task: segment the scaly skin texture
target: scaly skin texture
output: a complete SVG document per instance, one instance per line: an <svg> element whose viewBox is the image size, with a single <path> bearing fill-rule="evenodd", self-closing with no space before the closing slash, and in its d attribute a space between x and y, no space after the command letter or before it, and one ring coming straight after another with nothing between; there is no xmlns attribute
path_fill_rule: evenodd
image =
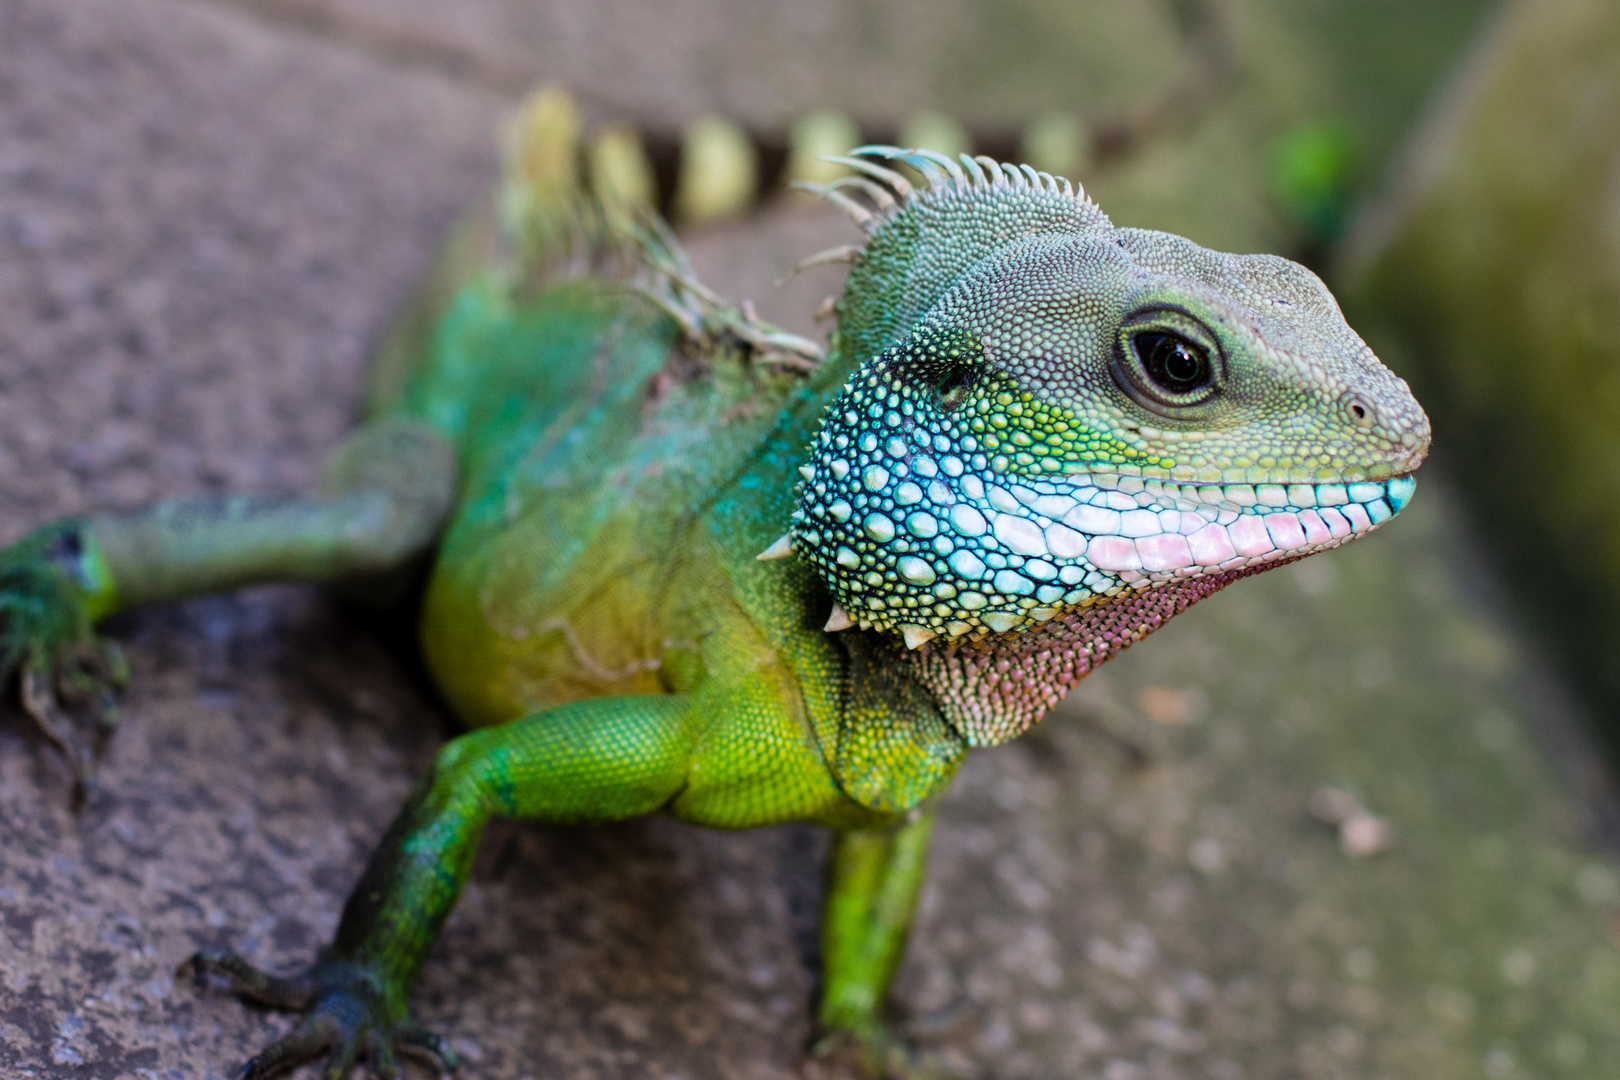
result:
<svg viewBox="0 0 1620 1080"><path fill-rule="evenodd" d="M83 639L91 620L126 606L274 578L348 581L386 594L389 576L432 560L420 625L425 657L450 706L473 731L448 743L373 855L329 946L297 977L267 976L230 954L200 953L187 964L271 1005L307 1013L298 1028L243 1067L254 1078L324 1054L334 1076L362 1057L386 1077L403 1051L454 1064L443 1044L408 1022L408 990L466 880L483 828L492 817L600 823L661 811L695 824L734 829L802 819L836 829L823 938L822 1052L838 1052L872 1075L913 1075L920 1068L882 1015L924 874L930 807L970 749L1015 737L1092 668L1232 580L1362 535L1404 506L1429 437L1421 409L1348 328L1318 280L1284 259L1218 255L1166 234L1118 229L1064 181L1007 166L871 147L850 162L860 175L828 191L866 224L826 359L703 291L655 220L581 189L572 168L577 127L564 100L542 95L519 121L496 229L486 214L461 232L382 354L371 420L336 456L321 492L301 500L180 503L129 518L62 522L3 555L16 581L57 583L9 601L7 630L34 667ZM46 617L27 616L26 598L47 594ZM880 162L896 157L923 186Z"/></svg>

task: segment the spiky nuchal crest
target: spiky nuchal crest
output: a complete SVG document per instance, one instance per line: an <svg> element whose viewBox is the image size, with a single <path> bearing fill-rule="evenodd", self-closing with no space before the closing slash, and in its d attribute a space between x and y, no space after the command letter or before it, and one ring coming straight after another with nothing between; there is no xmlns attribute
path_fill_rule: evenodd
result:
<svg viewBox="0 0 1620 1080"><path fill-rule="evenodd" d="M913 649L937 636L976 639L1053 622L1060 614L1130 594L1209 579L1209 584L1336 545L1375 527L1405 506L1428 441L1428 422L1407 389L1346 326L1330 294L1308 270L1276 257L1223 255L1167 234L1113 228L1094 206L1047 176L963 158L965 170L936 156L867 147L866 155L901 159L923 172L930 186L918 191L888 169L857 157L869 186L893 177L866 223L873 239L857 256L839 311L839 348L858 368L828 408L805 469L791 535L794 548L817 567L854 624L899 632Z"/></svg>
<svg viewBox="0 0 1620 1080"><path fill-rule="evenodd" d="M854 190L876 195L876 210L857 214L871 237L856 257L837 308L837 338L844 355L867 359L902 341L918 321L963 274L990 255L1026 237L1109 233L1113 227L1104 213L1069 182L1032 169L962 156L965 169L949 158L927 151L904 151L888 147L862 147L847 158L834 159L861 171L843 182ZM921 172L927 186L918 190L892 169L874 163L869 157L898 160ZM831 192L849 206L850 200L838 191Z"/></svg>

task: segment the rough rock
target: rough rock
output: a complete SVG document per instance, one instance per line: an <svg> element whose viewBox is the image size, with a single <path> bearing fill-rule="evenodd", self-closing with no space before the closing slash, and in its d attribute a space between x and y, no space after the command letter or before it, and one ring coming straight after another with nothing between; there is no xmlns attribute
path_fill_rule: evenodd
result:
<svg viewBox="0 0 1620 1080"><path fill-rule="evenodd" d="M1099 675L1028 739L972 758L943 808L928 891L898 996L918 1037L971 1077L1612 1077L1618 1065L1620 879L1591 843L1603 777L1586 773L1569 705L1502 610L1442 483L1426 475L1416 505L1379 537L1244 584L1194 611ZM291 490L306 483L354 415L366 352L455 212L488 183L499 88L313 29L178 0L12 0L0 19L0 540L50 516L208 489ZM135 679L91 806L72 816L62 766L8 710L0 719L0 1073L60 1079L221 1077L289 1022L173 980L174 966L197 947L229 946L282 971L295 968L328 933L369 848L450 725L389 634L313 590L275 587L124 617L111 628L132 657ZM415 993L419 1018L451 1034L477 1078L804 1076L823 837L804 827L719 835L655 819L607 829L493 828L468 891ZM787 207L693 240L706 276L796 325L836 280L807 274L784 299L760 285L809 250L848 239L837 220ZM1349 793L1393 830L1388 851L1353 860L1307 806L1329 784Z"/></svg>

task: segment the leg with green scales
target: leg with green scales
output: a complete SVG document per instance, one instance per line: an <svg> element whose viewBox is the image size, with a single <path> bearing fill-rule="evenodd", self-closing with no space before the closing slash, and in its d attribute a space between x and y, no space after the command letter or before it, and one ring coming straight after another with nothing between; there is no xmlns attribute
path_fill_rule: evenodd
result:
<svg viewBox="0 0 1620 1080"><path fill-rule="evenodd" d="M327 1075L341 1076L363 1056L378 1076L394 1076L396 1052L423 1054L449 1070L455 1060L440 1040L409 1022L407 997L420 967L463 889L484 827L494 817L565 823L616 821L645 815L667 804L685 785L701 727L687 696L669 695L596 699L565 705L505 725L460 736L442 749L433 768L392 824L347 902L335 937L306 972L288 979L267 975L231 953L200 952L183 965L182 974L221 976L234 990L271 1006L308 1014L293 1032L250 1060L239 1075L246 1080L268 1077L322 1054L329 1054Z"/></svg>
<svg viewBox="0 0 1620 1080"><path fill-rule="evenodd" d="M212 497L162 503L133 514L72 518L45 525L0 551L0 680L18 673L25 709L48 739L62 750L74 772L76 801L83 798L90 779L96 745L111 726L114 697L125 676L120 656L92 629L99 619L133 607L265 582L298 580L376 584L431 552L455 498L457 461L452 448L425 424L392 418L371 423L351 436L330 458L317 491L306 496L283 498Z"/></svg>
<svg viewBox="0 0 1620 1080"><path fill-rule="evenodd" d="M870 1075L880 1077L911 1077L929 1074L916 1063L911 1051L882 1018L887 994L900 964L925 876L928 843L934 819L933 810L915 811L902 825L884 829L851 829L838 832L834 843L823 910L822 943L825 985L817 1019L823 1034L815 1046L816 1054L852 1058L851 1064Z"/></svg>

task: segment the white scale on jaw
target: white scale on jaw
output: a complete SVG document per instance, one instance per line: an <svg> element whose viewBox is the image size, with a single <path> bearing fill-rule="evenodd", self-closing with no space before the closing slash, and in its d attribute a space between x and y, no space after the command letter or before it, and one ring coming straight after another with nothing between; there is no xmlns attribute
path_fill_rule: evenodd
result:
<svg viewBox="0 0 1620 1080"><path fill-rule="evenodd" d="M804 468L807 484L831 500L813 499L793 531L805 545L832 544L835 563L848 572L867 566L865 585L877 588L885 581L872 555L902 580L977 616L991 630L1009 629L1028 616L1042 621L1068 605L1202 574L1246 568L1322 551L1370 531L1404 507L1416 485L1410 477L1356 483L1196 484L1105 474L1039 479L988 473L983 455L905 453L904 443L880 453L871 433L858 448L823 444L816 466ZM780 540L767 554L788 552Z"/></svg>

